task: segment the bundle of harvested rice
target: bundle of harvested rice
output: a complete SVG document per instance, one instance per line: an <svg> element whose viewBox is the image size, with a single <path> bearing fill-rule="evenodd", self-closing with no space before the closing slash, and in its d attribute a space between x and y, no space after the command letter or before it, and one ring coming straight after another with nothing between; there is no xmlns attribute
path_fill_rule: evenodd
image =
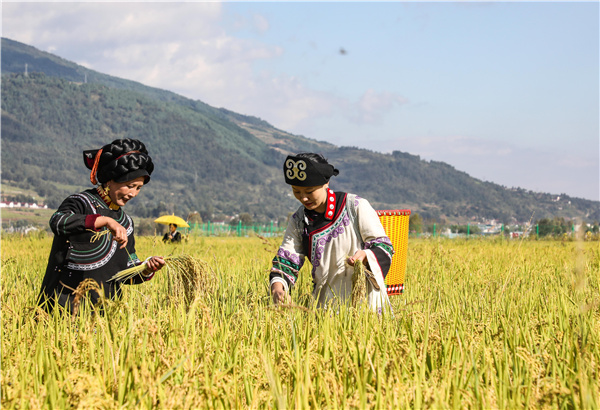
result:
<svg viewBox="0 0 600 410"><path fill-rule="evenodd" d="M365 271L365 267L363 263L358 260L354 265L354 272L352 278L352 284L351 301L353 308L358 306L366 301L367 292L367 288Z"/></svg>
<svg viewBox="0 0 600 410"><path fill-rule="evenodd" d="M366 300L369 282L373 289L380 290L380 285L378 284L374 274L370 270L365 267L363 263L357 262L354 265L354 272L352 278L352 291L351 295L352 301L352 306L355 307L362 302Z"/></svg>
<svg viewBox="0 0 600 410"><path fill-rule="evenodd" d="M168 273L169 283L171 290L170 294L178 296L184 296L186 305L192 303L196 297L213 294L217 287L217 278L215 272L204 262L188 255L180 255L180 256L168 258L166 268Z"/></svg>
<svg viewBox="0 0 600 410"><path fill-rule="evenodd" d="M184 296L187 304L191 303L198 295L211 293L216 289L217 281L216 274L203 261L188 255L177 255L163 258L165 259L170 289L170 294ZM113 281L126 281L138 275L146 269L147 263L145 262L134 267L120 271L109 280Z"/></svg>

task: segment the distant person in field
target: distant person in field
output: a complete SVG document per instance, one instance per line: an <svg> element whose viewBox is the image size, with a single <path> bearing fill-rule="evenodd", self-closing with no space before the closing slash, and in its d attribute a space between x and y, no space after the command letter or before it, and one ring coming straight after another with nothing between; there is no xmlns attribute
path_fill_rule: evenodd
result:
<svg viewBox="0 0 600 410"><path fill-rule="evenodd" d="M135 250L134 227L132 219L124 212L123 207L138 195L143 186L149 182L154 165L144 144L136 139L119 139L99 149L84 151L83 156L86 167L91 170L90 182L98 186L67 197L51 217L49 224L55 236L53 242L44 279L41 288L39 302L49 313L57 304L73 313L74 292L85 279L92 278L104 292L104 298L114 298L120 295L121 283L108 280L117 272L141 264ZM126 284L138 284L150 280L156 271L165 265L163 257L153 256L147 260L147 268ZM96 303L101 295L92 289L89 293L92 303Z"/></svg>
<svg viewBox="0 0 600 410"><path fill-rule="evenodd" d="M332 191L329 187L330 178L340 172L321 155L312 153L302 153L286 158L283 167L285 182L291 186L294 196L302 204L290 218L282 243L273 261L270 276L270 287L274 303L287 303L290 299L289 293L298 280L298 274L307 256L312 265L313 295L321 307L326 306L335 299L343 302L350 299L352 288L352 279L355 263L362 263L374 274L369 279L367 290L367 301L371 310L380 311L390 306L384 280L389 270L394 250L376 212L367 200L350 193Z"/></svg>
<svg viewBox="0 0 600 410"><path fill-rule="evenodd" d="M165 233L163 237L163 242L168 243L180 243L182 238L181 233L177 231L177 225L175 224L169 224L169 232Z"/></svg>

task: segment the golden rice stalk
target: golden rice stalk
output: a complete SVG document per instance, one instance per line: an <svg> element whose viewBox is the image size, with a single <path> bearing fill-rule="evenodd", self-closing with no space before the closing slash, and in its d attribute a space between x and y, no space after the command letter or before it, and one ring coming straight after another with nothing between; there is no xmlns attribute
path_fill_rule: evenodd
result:
<svg viewBox="0 0 600 410"><path fill-rule="evenodd" d="M142 272L147 268L147 263L143 262L142 264L120 271L111 277L108 281L125 281L130 279L138 275ZM167 258L164 259L167 260Z"/></svg>
<svg viewBox="0 0 600 410"><path fill-rule="evenodd" d="M92 243L96 242L98 240L103 236L111 233L109 229L105 229L100 231L96 231L89 229L87 230L94 233L91 238L90 241Z"/></svg>
<svg viewBox="0 0 600 410"><path fill-rule="evenodd" d="M353 308L358 306L366 301L367 291L366 279L365 270L364 264L360 261L356 261L354 265L354 272L352 278L352 282L351 301Z"/></svg>

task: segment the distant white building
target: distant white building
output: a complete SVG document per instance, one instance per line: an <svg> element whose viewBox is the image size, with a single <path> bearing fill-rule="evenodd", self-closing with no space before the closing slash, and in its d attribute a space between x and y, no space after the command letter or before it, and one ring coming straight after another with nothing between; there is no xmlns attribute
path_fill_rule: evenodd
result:
<svg viewBox="0 0 600 410"><path fill-rule="evenodd" d="M49 207L45 204L41 205L42 204L30 203L24 203L9 201L11 202L3 201L1 202L0 203L0 208L21 208L42 209L46 209Z"/></svg>

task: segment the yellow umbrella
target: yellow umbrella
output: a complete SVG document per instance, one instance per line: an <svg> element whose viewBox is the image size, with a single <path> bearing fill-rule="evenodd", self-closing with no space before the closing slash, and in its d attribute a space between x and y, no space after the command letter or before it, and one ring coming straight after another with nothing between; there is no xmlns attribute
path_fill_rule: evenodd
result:
<svg viewBox="0 0 600 410"><path fill-rule="evenodd" d="M179 217L174 215L164 215L153 221L157 223L166 225L173 224L177 225L177 227L184 227L189 228L189 224L186 221Z"/></svg>

